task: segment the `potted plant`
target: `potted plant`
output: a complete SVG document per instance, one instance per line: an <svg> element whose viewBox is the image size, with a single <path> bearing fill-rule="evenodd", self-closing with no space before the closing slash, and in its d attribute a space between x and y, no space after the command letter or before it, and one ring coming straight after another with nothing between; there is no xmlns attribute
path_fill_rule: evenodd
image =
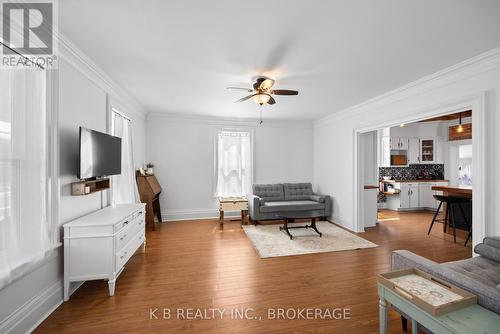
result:
<svg viewBox="0 0 500 334"><path fill-rule="evenodd" d="M154 174L153 167L154 169L154 164L152 163L147 163L146 166L146 174L148 175L152 175Z"/></svg>

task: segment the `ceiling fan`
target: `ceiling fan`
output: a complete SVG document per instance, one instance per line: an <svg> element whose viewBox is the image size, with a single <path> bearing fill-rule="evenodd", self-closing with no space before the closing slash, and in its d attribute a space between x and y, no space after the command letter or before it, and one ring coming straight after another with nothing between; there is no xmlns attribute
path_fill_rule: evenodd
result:
<svg viewBox="0 0 500 334"><path fill-rule="evenodd" d="M244 90L253 94L251 94L234 102L242 102L247 100L251 98L257 103L262 106L262 105L266 104L272 105L276 103L276 102L272 95L298 95L298 91L294 90L273 90L272 88L275 82L275 80L265 77L259 77L253 85L253 89L248 88L234 87L227 87L227 89L240 90Z"/></svg>

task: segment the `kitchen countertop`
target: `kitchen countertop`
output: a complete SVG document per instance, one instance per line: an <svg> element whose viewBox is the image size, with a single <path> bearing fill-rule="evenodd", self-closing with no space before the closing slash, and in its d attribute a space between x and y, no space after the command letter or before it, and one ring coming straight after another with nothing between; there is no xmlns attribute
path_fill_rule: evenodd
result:
<svg viewBox="0 0 500 334"><path fill-rule="evenodd" d="M472 187L470 186L460 186L454 185L456 186L434 186L433 185L432 190L438 191L442 191L446 195L459 195L468 196L466 197L472 196Z"/></svg>
<svg viewBox="0 0 500 334"><path fill-rule="evenodd" d="M383 180L380 182L389 183L409 183L426 182L449 182L449 180L441 179L414 179L412 180Z"/></svg>
<svg viewBox="0 0 500 334"><path fill-rule="evenodd" d="M377 189L381 188L377 185L365 185L364 188L365 190L370 189Z"/></svg>

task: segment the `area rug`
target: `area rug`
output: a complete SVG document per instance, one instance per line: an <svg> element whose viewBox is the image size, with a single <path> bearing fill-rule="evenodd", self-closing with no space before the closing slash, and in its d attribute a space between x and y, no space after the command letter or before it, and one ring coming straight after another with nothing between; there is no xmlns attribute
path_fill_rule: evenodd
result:
<svg viewBox="0 0 500 334"><path fill-rule="evenodd" d="M323 221L316 224L318 229L323 235L320 237L311 229L292 229L293 240L290 239L287 234L279 229L280 225L243 225L244 231L254 246L261 258L265 258L296 255L351 250L378 247L378 245L371 242L345 230L329 222ZM295 223L298 224L307 224L305 223Z"/></svg>

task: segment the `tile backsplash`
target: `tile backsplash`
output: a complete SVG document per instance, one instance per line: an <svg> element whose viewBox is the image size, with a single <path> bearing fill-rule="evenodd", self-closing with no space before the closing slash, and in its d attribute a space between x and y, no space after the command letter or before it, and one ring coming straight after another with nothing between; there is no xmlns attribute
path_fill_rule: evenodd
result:
<svg viewBox="0 0 500 334"><path fill-rule="evenodd" d="M381 180L385 176L391 176L392 179L404 181L405 180L411 180L419 178L417 177L440 179L444 179L444 164L414 164L407 167L379 167L379 176Z"/></svg>

